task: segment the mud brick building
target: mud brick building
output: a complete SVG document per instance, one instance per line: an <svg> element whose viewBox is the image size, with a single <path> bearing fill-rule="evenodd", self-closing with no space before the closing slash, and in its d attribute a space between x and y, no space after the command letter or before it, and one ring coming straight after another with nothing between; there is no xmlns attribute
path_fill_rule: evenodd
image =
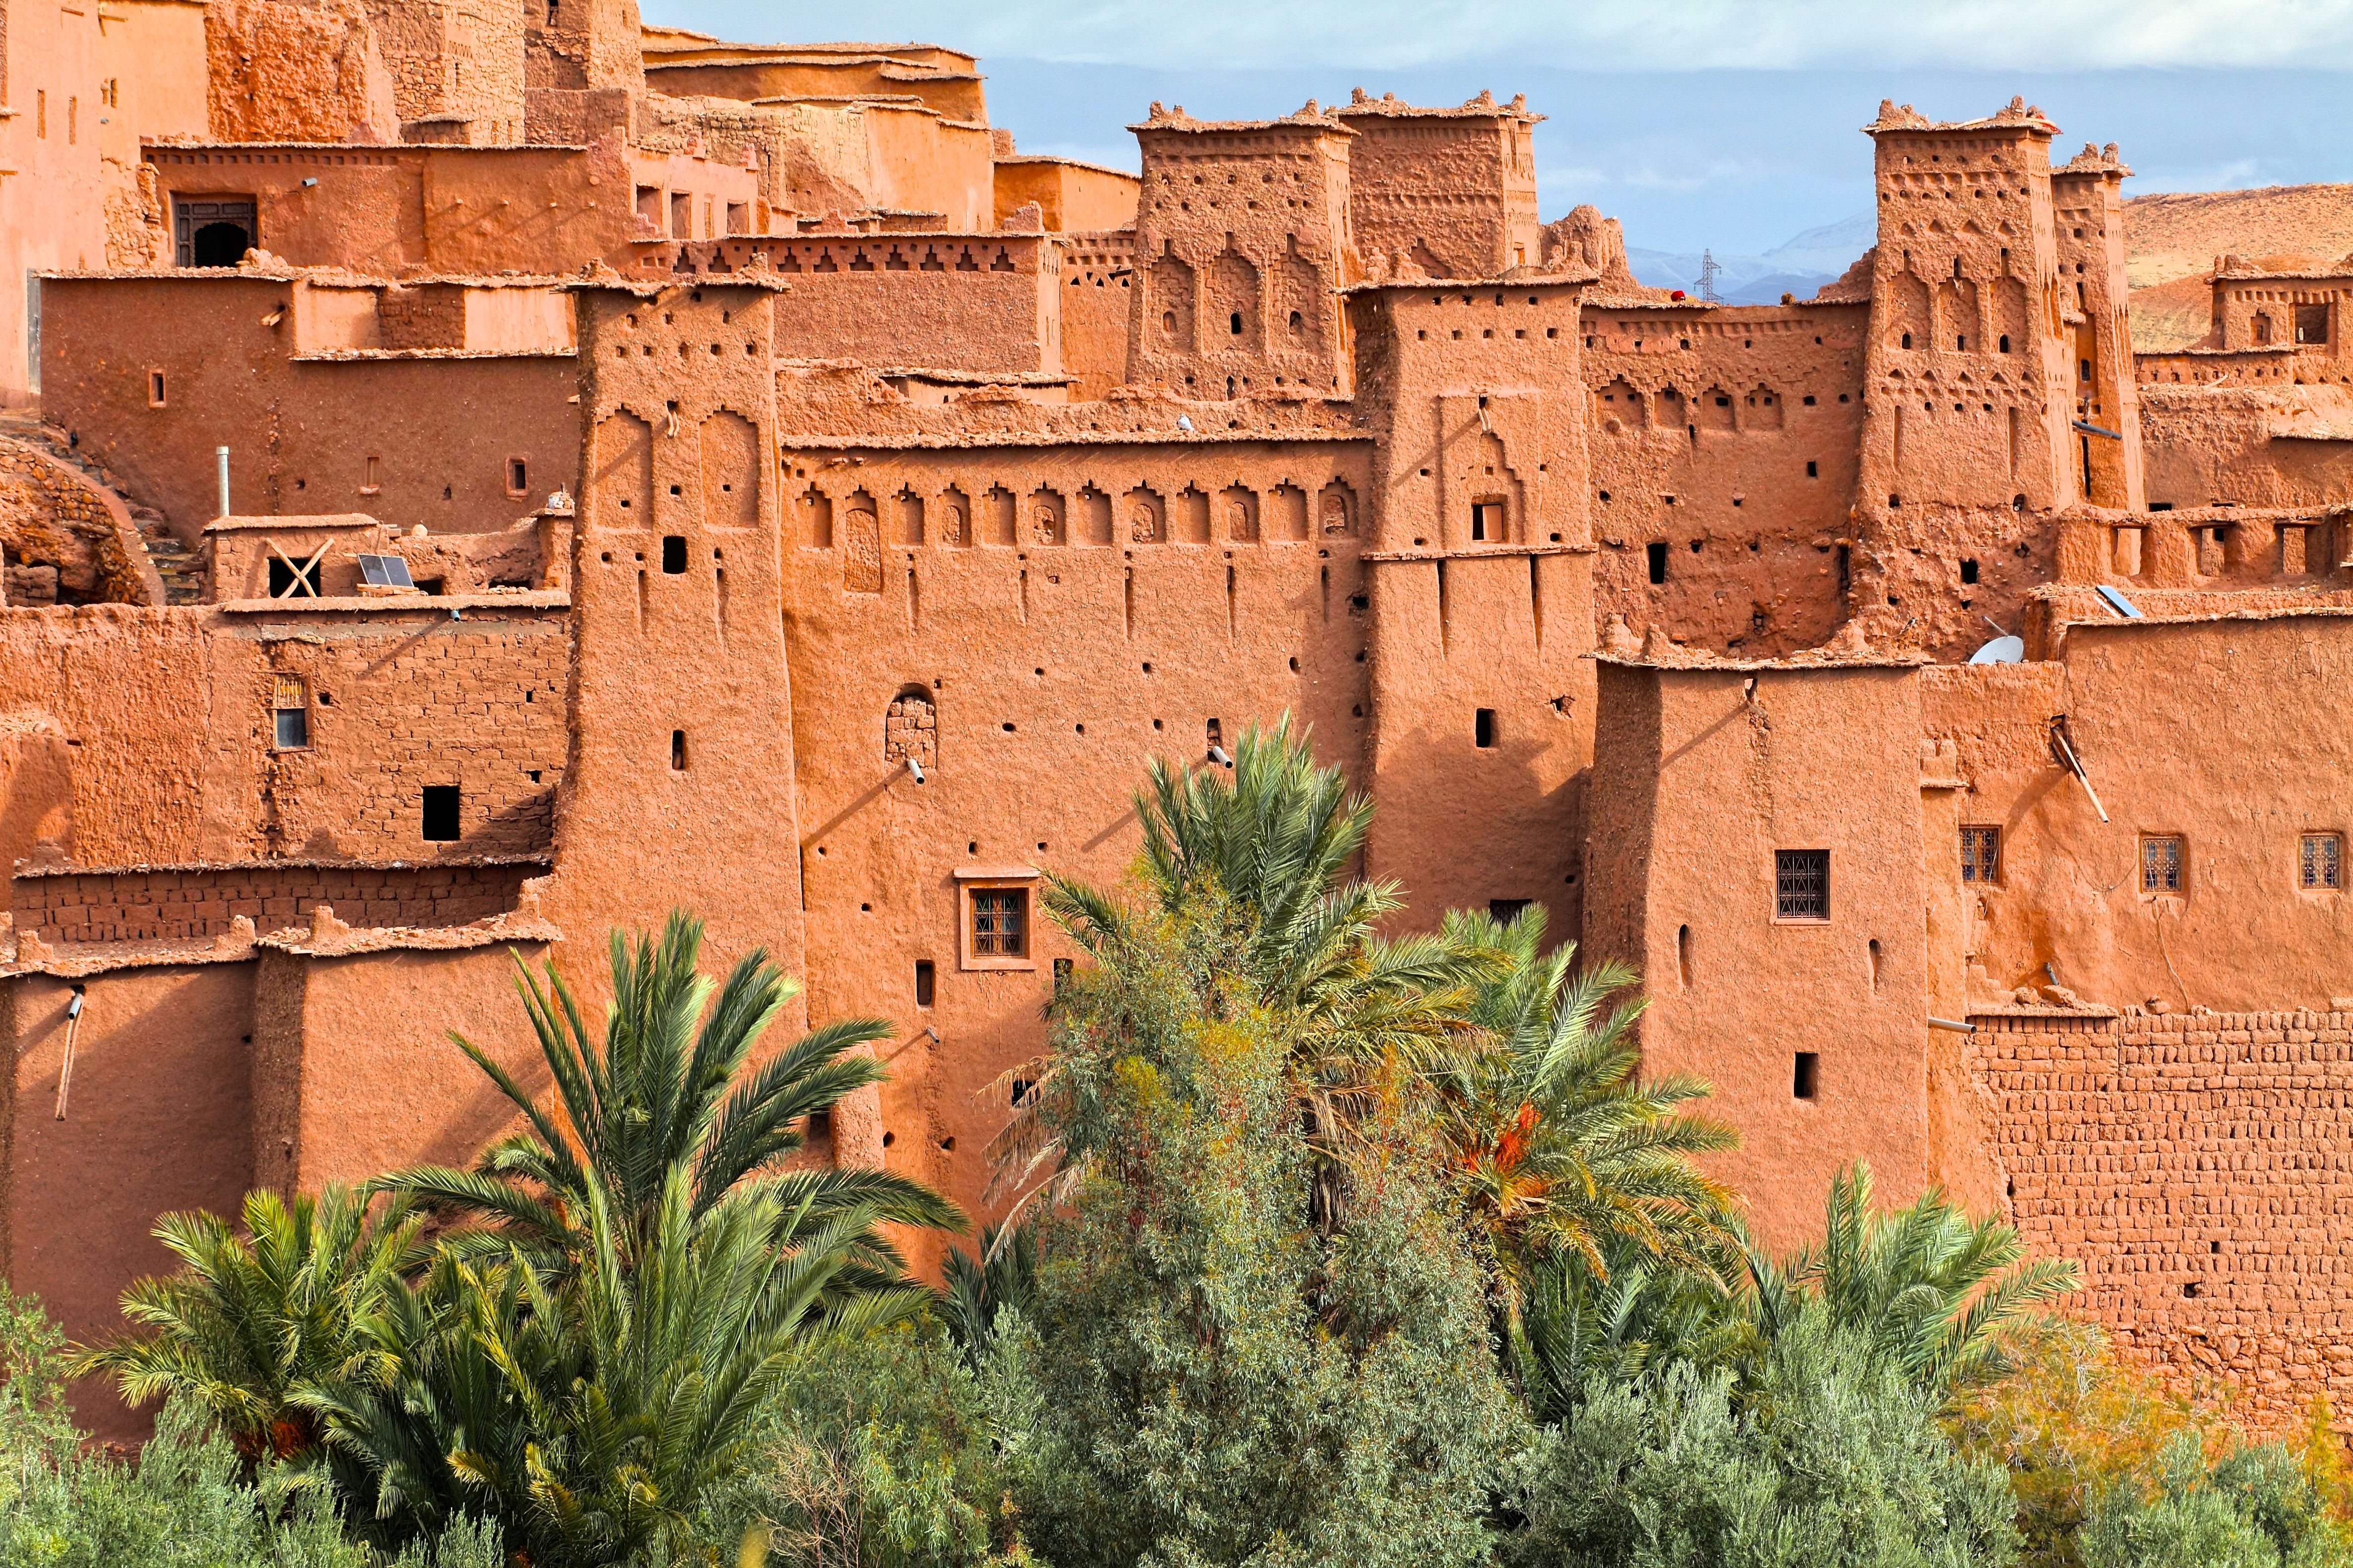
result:
<svg viewBox="0 0 2353 1568"><path fill-rule="evenodd" d="M592 992L605 931L697 909L722 960L762 945L807 982L807 1016L892 1015L891 1082L836 1115L813 1156L915 1173L977 1205L998 1073L1034 1053L1060 945L1034 902L1041 868L1114 881L1136 847L1128 794L1155 753L1206 765L1248 725L1290 711L1380 805L1366 871L1401 881L1424 925L1451 906L1546 907L1555 934L1641 969L1647 1061L1706 1076L1745 1143L1722 1162L1773 1243L1802 1238L1835 1166L1865 1154L1899 1199L1939 1182L2087 1266L2079 1306L2154 1356L2238 1379L2265 1413L2345 1384L2348 1035L2353 1028L2353 733L2334 697L2353 668L2353 373L2344 368L2353 261L2222 255L2206 339L2135 353L2125 166L2113 145L2053 162L2054 123L2023 101L1960 123L1883 103L1871 124L1879 243L1812 299L1735 308L1640 286L1613 223L1588 206L1543 225L1523 100L1424 109L1385 97L1217 123L1155 103L1135 124L1141 175L1018 153L969 56L927 46L746 46L640 25L626 0L529 6L514 27L447 8L129 0L132 36L11 34L0 230L34 278L5 389L41 412L0 450L0 858L14 867L0 971L0 1257L79 1334L105 1327L159 1212L473 1152L501 1115L447 1029L529 1066L507 955L554 956Z"/></svg>

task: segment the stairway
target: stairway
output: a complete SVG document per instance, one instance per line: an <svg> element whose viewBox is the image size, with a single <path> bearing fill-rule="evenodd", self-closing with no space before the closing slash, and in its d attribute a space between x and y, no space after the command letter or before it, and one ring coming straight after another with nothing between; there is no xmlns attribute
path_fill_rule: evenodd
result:
<svg viewBox="0 0 2353 1568"><path fill-rule="evenodd" d="M122 500L140 535L146 555L164 586L167 605L196 605L206 601L206 588L203 566L196 552L172 533L163 515L133 500L117 483L109 470L80 454L67 433L43 423L36 411L26 409L0 409L0 437L26 444L78 469L94 484Z"/></svg>

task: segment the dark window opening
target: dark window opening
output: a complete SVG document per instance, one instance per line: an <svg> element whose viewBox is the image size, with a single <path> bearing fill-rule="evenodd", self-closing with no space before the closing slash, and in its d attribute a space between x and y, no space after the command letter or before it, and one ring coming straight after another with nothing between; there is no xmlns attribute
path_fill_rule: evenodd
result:
<svg viewBox="0 0 2353 1568"><path fill-rule="evenodd" d="M1243 331L1243 320L1241 315L1239 311L1229 314L1229 330L1232 335L1240 335Z"/></svg>
<svg viewBox="0 0 2353 1568"><path fill-rule="evenodd" d="M687 570L686 542L683 536L670 535L662 538L661 568L665 574L681 574Z"/></svg>
<svg viewBox="0 0 2353 1568"><path fill-rule="evenodd" d="M1812 1052L1794 1053L1792 1087L1794 1099L1811 1100L1818 1097L1819 1084L1819 1054Z"/></svg>
<svg viewBox="0 0 2353 1568"><path fill-rule="evenodd" d="M165 374L161 369L149 372L149 403L151 406L165 406Z"/></svg>
<svg viewBox="0 0 2353 1568"><path fill-rule="evenodd" d="M2294 309L2294 334L2295 342L2320 344L2327 342L2329 307L2327 303L2296 305Z"/></svg>
<svg viewBox="0 0 2353 1568"><path fill-rule="evenodd" d="M1776 855L1776 918L1789 921L1825 921L1829 918L1828 897L1828 850L1777 850Z"/></svg>
<svg viewBox="0 0 2353 1568"><path fill-rule="evenodd" d="M309 742L306 709L297 707L277 709L274 713L274 744L276 748L285 750L307 748Z"/></svg>
<svg viewBox="0 0 2353 1568"><path fill-rule="evenodd" d="M1836 548L1836 581L1837 592L1842 596L1851 591L1851 566L1852 561L1851 545L1841 544Z"/></svg>
<svg viewBox="0 0 2353 1568"><path fill-rule="evenodd" d="M322 563L313 562L299 569L282 559L272 559L269 563L269 594L272 599L297 596L319 597L321 594L319 579Z"/></svg>
<svg viewBox="0 0 2353 1568"><path fill-rule="evenodd" d="M2010 342L2007 333L1999 337L1999 353L2007 353L2010 352Z"/></svg>
<svg viewBox="0 0 2353 1568"><path fill-rule="evenodd" d="M685 731L681 730L672 731L670 742L670 766L673 771L687 771L687 743Z"/></svg>
<svg viewBox="0 0 2353 1568"><path fill-rule="evenodd" d="M1489 912L1493 919L1506 924L1519 917L1534 901L1528 899L1496 899L1489 900Z"/></svg>
<svg viewBox="0 0 2353 1568"><path fill-rule="evenodd" d="M216 221L195 227L192 237L190 265L201 268L233 268L237 266L252 243L245 226L235 222Z"/></svg>
<svg viewBox="0 0 2353 1568"><path fill-rule="evenodd" d="M1910 333L1906 332L1901 336L1901 348L1907 350L1913 348L1912 337Z"/></svg>
<svg viewBox="0 0 2353 1568"><path fill-rule="evenodd" d="M1809 460L1806 465L1806 474L1809 479L1818 478L1818 460Z"/></svg>
<svg viewBox="0 0 2353 1568"><path fill-rule="evenodd" d="M432 842L453 842L460 838L460 789L455 785L424 786L422 794L421 826L423 839Z"/></svg>
<svg viewBox="0 0 2353 1568"><path fill-rule="evenodd" d="M930 1007L934 1005L935 984L935 968L933 961L916 961L914 967L915 1005L920 1007Z"/></svg>
<svg viewBox="0 0 2353 1568"><path fill-rule="evenodd" d="M1960 581L1966 584L1976 584L1979 580L1978 562L1972 558L1964 558L1960 563Z"/></svg>
<svg viewBox="0 0 2353 1568"><path fill-rule="evenodd" d="M519 458L507 459L507 488L512 493L522 494L528 489L527 460Z"/></svg>
<svg viewBox="0 0 2353 1568"><path fill-rule="evenodd" d="M1472 509L1472 527L1471 537L1473 542L1498 542L1504 539L1504 503L1500 501L1473 502Z"/></svg>
<svg viewBox="0 0 2353 1568"><path fill-rule="evenodd" d="M1666 583L1669 548L1665 542L1653 542L1647 546L1649 582L1653 584L1661 584Z"/></svg>
<svg viewBox="0 0 2353 1568"><path fill-rule="evenodd" d="M1493 749L1496 743L1495 710L1482 708L1474 711L1474 745L1482 749Z"/></svg>

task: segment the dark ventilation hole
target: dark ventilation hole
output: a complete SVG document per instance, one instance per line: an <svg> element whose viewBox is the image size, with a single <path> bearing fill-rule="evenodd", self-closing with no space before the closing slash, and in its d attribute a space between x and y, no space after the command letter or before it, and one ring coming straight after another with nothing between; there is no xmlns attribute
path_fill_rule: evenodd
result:
<svg viewBox="0 0 2353 1568"><path fill-rule="evenodd" d="M957 1142L953 1135L941 1139L939 1147L943 1152L954 1152Z"/></svg>
<svg viewBox="0 0 2353 1568"><path fill-rule="evenodd" d="M1665 542L1653 542L1647 546L1649 582L1653 584L1663 584L1667 579L1669 547Z"/></svg>
<svg viewBox="0 0 2353 1568"><path fill-rule="evenodd" d="M1819 1054L1811 1052L1799 1052L1794 1054L1793 1071L1793 1097L1799 1100L1813 1100L1819 1096Z"/></svg>
<svg viewBox="0 0 2353 1568"><path fill-rule="evenodd" d="M1907 332L1901 335L1901 345L1903 349L1908 350L1912 348L1912 335Z"/></svg>
<svg viewBox="0 0 2353 1568"><path fill-rule="evenodd" d="M1243 331L1243 321L1240 312L1234 312L1229 315L1229 330L1232 335L1240 335Z"/></svg>
<svg viewBox="0 0 2353 1568"><path fill-rule="evenodd" d="M895 1142L895 1133L885 1131L881 1142L886 1149L892 1147Z"/></svg>
<svg viewBox="0 0 2353 1568"><path fill-rule="evenodd" d="M508 464L508 489L521 493L528 489L527 463L522 458L510 458Z"/></svg>
<svg viewBox="0 0 2353 1568"><path fill-rule="evenodd" d="M2195 1280L2183 1283L2181 1294L2188 1299L2198 1299L2203 1293L2200 1282Z"/></svg>
<svg viewBox="0 0 2353 1568"><path fill-rule="evenodd" d="M1526 899L1496 899L1489 900L1489 912L1493 919L1506 924L1516 919L1529 907L1533 900Z"/></svg>
<svg viewBox="0 0 2353 1568"><path fill-rule="evenodd" d="M1966 584L1976 584L1979 580L1978 562L1972 558L1964 558L1960 563L1960 581Z"/></svg>
<svg viewBox="0 0 2353 1568"><path fill-rule="evenodd" d="M915 1004L920 1007L930 1007L934 1005L935 990L935 969L933 961L916 961L914 967Z"/></svg>
<svg viewBox="0 0 2353 1568"><path fill-rule="evenodd" d="M2221 1250L2221 1245L2219 1240L2210 1241L2210 1254L2220 1254Z"/></svg>
<svg viewBox="0 0 2353 1568"><path fill-rule="evenodd" d="M2013 511L2021 512L2026 510L2026 497L2022 494L2018 494L2013 496L2012 506Z"/></svg>
<svg viewBox="0 0 2353 1568"><path fill-rule="evenodd" d="M1814 460L1808 460L1806 467L1807 478L1818 478L1818 462Z"/></svg>
<svg viewBox="0 0 2353 1568"><path fill-rule="evenodd" d="M1836 550L1836 571L1837 591L1842 596L1851 590L1851 546L1841 543Z"/></svg>
<svg viewBox="0 0 2353 1568"><path fill-rule="evenodd" d="M665 574L681 574L687 570L686 542L683 536L670 535L662 538L661 568Z"/></svg>
<svg viewBox="0 0 2353 1568"><path fill-rule="evenodd" d="M2006 333L1999 337L1999 353L2007 353L2010 352L2010 338Z"/></svg>
<svg viewBox="0 0 2353 1568"><path fill-rule="evenodd" d="M670 766L673 771L687 771L687 745L685 731L681 730L672 731L670 741Z"/></svg>
<svg viewBox="0 0 2353 1568"><path fill-rule="evenodd" d="M807 1120L808 1134L811 1138L830 1138L832 1130L830 1112L821 1110L811 1113Z"/></svg>
<svg viewBox="0 0 2353 1568"><path fill-rule="evenodd" d="M431 842L453 842L460 838L460 790L457 785L433 785L424 787L422 794L421 828L423 839Z"/></svg>
<svg viewBox="0 0 2353 1568"><path fill-rule="evenodd" d="M1493 749L1496 743L1495 710L1481 708L1474 710L1474 744L1482 749Z"/></svg>

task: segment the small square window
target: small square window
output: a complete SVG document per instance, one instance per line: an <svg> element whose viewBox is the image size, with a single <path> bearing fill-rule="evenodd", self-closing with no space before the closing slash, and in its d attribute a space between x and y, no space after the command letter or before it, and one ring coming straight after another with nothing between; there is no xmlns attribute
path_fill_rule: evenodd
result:
<svg viewBox="0 0 2353 1568"><path fill-rule="evenodd" d="M1028 956L1029 893L1027 889L975 889L971 894L971 952L976 959L1022 959Z"/></svg>
<svg viewBox="0 0 2353 1568"><path fill-rule="evenodd" d="M422 837L428 842L453 842L460 838L460 789L455 785L424 786L422 794Z"/></svg>
<svg viewBox="0 0 2353 1568"><path fill-rule="evenodd" d="M2179 836L2144 837L2141 842L2141 890L2147 894L2179 894L2185 890L2184 868L2184 841Z"/></svg>
<svg viewBox="0 0 2353 1568"><path fill-rule="evenodd" d="M1794 1053L1792 1087L1794 1099L1811 1100L1819 1097L1819 1053L1810 1052Z"/></svg>
<svg viewBox="0 0 2353 1568"><path fill-rule="evenodd" d="M1777 850L1776 855L1776 917L1784 921L1827 921L1829 917L1828 896L1828 850Z"/></svg>
<svg viewBox="0 0 2353 1568"><path fill-rule="evenodd" d="M2342 889L2342 838L2337 834L2307 834L2300 837L2298 879L2301 889L2314 890L2333 890Z"/></svg>
<svg viewBox="0 0 2353 1568"><path fill-rule="evenodd" d="M1482 708L1474 710L1474 746L1482 749L1493 749L1496 744L1496 710Z"/></svg>
<svg viewBox="0 0 2353 1568"><path fill-rule="evenodd" d="M1993 884L2000 880L2001 828L1995 826L1966 826L1960 828L1961 879L1966 884Z"/></svg>
<svg viewBox="0 0 2353 1568"><path fill-rule="evenodd" d="M519 497L527 493L529 486L527 459L520 457L511 457L506 461L506 489L510 496Z"/></svg>
<svg viewBox="0 0 2353 1568"><path fill-rule="evenodd" d="M1472 542L1492 542L1504 541L1504 506L1501 500L1475 501L1472 508L1472 526L1471 538Z"/></svg>
<svg viewBox="0 0 2353 1568"><path fill-rule="evenodd" d="M274 747L280 750L306 749L309 744L306 708L282 708L273 710Z"/></svg>
<svg viewBox="0 0 2353 1568"><path fill-rule="evenodd" d="M935 990L935 970L933 961L916 961L914 967L915 1003L917 1006L928 1008L934 1005Z"/></svg>
<svg viewBox="0 0 2353 1568"><path fill-rule="evenodd" d="M686 542L683 536L670 535L663 537L661 550L661 569L665 574L682 574L687 569L687 557Z"/></svg>

